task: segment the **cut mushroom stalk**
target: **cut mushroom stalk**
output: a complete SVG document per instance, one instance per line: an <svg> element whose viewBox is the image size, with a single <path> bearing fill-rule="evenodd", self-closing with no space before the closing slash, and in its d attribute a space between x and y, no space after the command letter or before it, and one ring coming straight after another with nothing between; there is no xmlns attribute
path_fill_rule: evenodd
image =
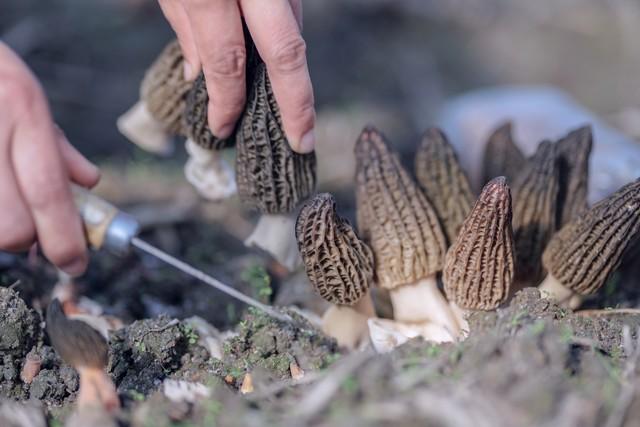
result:
<svg viewBox="0 0 640 427"><path fill-rule="evenodd" d="M553 236L543 255L543 263L548 272L548 276L540 286L540 290L554 297L564 301L565 305L575 308L581 303L581 297L595 293L605 284L611 273L617 269L625 252L638 237L640 230L640 178L623 187L609 197L601 201L565 226Z"/></svg>
<svg viewBox="0 0 640 427"><path fill-rule="evenodd" d="M225 199L236 193L235 175L233 170L229 165L222 157L220 152L213 150L207 150L200 147L190 139L186 140L186 149L190 157L185 166L185 177L196 189L201 196L208 200L215 201Z"/></svg>
<svg viewBox="0 0 640 427"><path fill-rule="evenodd" d="M463 317L472 311L495 309L507 300L514 273L514 247L511 222L512 214L510 190L504 177L498 177L486 184L482 192L464 223L457 239L447 252L443 277L446 294L452 304L460 309L457 313Z"/></svg>
<svg viewBox="0 0 640 427"><path fill-rule="evenodd" d="M352 349L357 348L367 342L369 333L367 319L376 316L369 291L373 278L373 256L369 247L359 239L348 221L337 215L335 199L328 192L317 195L304 205L298 217L295 228L298 247L309 279L314 288L324 299L333 304L325 313L322 320L323 331L337 340L339 345Z"/></svg>
<svg viewBox="0 0 640 427"><path fill-rule="evenodd" d="M302 154L292 152L283 129L280 113L266 71L266 66L260 62L256 67L255 79L250 92L245 112L242 118L237 134L236 176L239 196L248 206L257 210L266 218L260 221L258 226L246 243L263 249L271 253L278 262L292 270L296 263L292 260L297 247L294 235L293 221L288 217L300 203L313 193L316 181L316 158L314 153Z"/></svg>
<svg viewBox="0 0 640 427"><path fill-rule="evenodd" d="M364 129L355 146L357 189L356 198L360 231L371 247L374 255L378 285L389 290L394 310L395 319L401 322L416 323L432 322L444 327L454 336L458 334L459 326L450 308L437 288L436 275L442 269L446 247L446 238L433 208L425 196L400 163L396 155L391 152L382 134L371 126Z"/></svg>
<svg viewBox="0 0 640 427"><path fill-rule="evenodd" d="M141 148L147 151L163 155L170 154L173 150L171 135L182 135L182 116L185 106L186 96L191 86L190 82L185 81L183 67L184 60L177 39L168 44L151 66L146 73L140 88L140 100L129 110L117 120L117 126L120 132Z"/></svg>
<svg viewBox="0 0 640 427"><path fill-rule="evenodd" d="M292 215L286 214L263 214L259 219L257 224L250 236L245 239L244 244L248 247L257 247L267 252L283 266L289 271L294 271L301 265L301 261L295 237L292 231L295 227L295 220Z"/></svg>
<svg viewBox="0 0 640 427"><path fill-rule="evenodd" d="M80 387L78 397L78 407L100 406L109 411L118 410L120 404L114 384L104 370L108 361L108 348L106 331L97 329L85 321L78 318L67 318L62 309L62 304L55 298L48 307L46 317L46 329L52 345L64 361L75 368L80 376Z"/></svg>

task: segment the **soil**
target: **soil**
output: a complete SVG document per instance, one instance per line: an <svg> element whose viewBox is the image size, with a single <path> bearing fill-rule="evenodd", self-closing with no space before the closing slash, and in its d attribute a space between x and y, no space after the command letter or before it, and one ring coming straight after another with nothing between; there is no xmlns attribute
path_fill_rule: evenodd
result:
<svg viewBox="0 0 640 427"><path fill-rule="evenodd" d="M599 426L618 419L618 425L632 425L640 411L637 332L640 327L640 314L632 310L605 310L575 313L542 296L535 287L518 292L509 304L495 312L474 312L469 319L471 331L466 341L435 345L416 338L384 356L367 351L348 353L323 334L298 309L282 308L294 321L282 323L257 310L237 306L216 292L136 254L120 259L102 253L94 256L91 273L80 282L92 284L83 288L108 314L121 318L126 326L110 334L110 356L107 370L116 385L123 407L115 422L107 414L74 412L79 380L75 370L63 363L52 349L42 328L42 312L57 275L41 259L35 256L5 258L0 275L0 347L2 351L0 385L0 421L7 419L3 409L10 401L25 402L20 408L51 426L72 425L168 426L340 425L472 425L503 426L514 425ZM267 270L268 260L258 255L247 255L240 245L228 244L232 261L222 264L216 251L202 251L210 240L224 238L224 230L209 227L207 232L195 233L198 223L167 227L144 236L157 245L175 238L192 243L189 247L175 246L174 251L198 266L219 265L214 273L265 302L281 299L277 293L292 287ZM209 396L179 402L170 400L164 391L167 379L204 385ZM615 294L631 295L624 285L633 281L636 266L625 266L616 278L614 292L605 288L589 306L611 301ZM35 352L42 357L41 369L30 384L23 383L19 374L28 352ZM254 391L244 396L239 392L248 373L251 377ZM220 353L213 355L207 338L220 343ZM198 312L194 307L212 301L215 308ZM213 333L207 336L199 326L204 322ZM297 275L295 287L306 286ZM298 368L298 377L292 379L292 369ZM154 296L151 302L141 297L146 294ZM203 316L194 319L194 310Z"/></svg>

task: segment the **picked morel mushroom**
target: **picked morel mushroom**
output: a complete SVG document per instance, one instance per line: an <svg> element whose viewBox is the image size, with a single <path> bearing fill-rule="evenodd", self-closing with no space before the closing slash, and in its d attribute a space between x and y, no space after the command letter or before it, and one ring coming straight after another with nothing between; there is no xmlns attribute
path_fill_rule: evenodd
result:
<svg viewBox="0 0 640 427"><path fill-rule="evenodd" d="M373 250L378 285L389 290L396 320L407 323L424 323L430 321L443 326L454 336L458 334L459 326L447 302L437 285L437 273L442 270L446 248L446 238L433 207L401 164L397 156L391 152L383 135L372 127L367 127L362 132L355 146L356 164L356 199L358 214L358 225L361 235Z"/></svg>
<svg viewBox="0 0 640 427"><path fill-rule="evenodd" d="M120 404L114 384L104 370L108 362L108 340L107 331L103 329L101 324L91 324L91 316L77 316L67 317L62 310L62 304L55 298L49 305L46 315L46 330L53 347L63 360L78 371L80 378L80 384L78 398L78 407L100 406L109 411L118 409Z"/></svg>
<svg viewBox="0 0 640 427"><path fill-rule="evenodd" d="M143 149L158 154L169 154L173 149L171 135L182 135L182 116L185 105L186 96L191 86L191 82L185 81L183 68L184 60L178 41L174 40L168 44L146 72L140 88L140 100L117 120L117 126L120 132L137 145Z"/></svg>
<svg viewBox="0 0 640 427"><path fill-rule="evenodd" d="M442 131L436 128L430 128L425 132L415 158L415 172L418 183L431 203L444 229L448 244L452 243L457 236L461 225L471 208L474 198L467 176L461 167L453 148Z"/></svg>
<svg viewBox="0 0 640 427"><path fill-rule="evenodd" d="M296 222L296 238L305 269L311 283L319 295L332 304L322 317L323 332L337 339L339 345L354 349L367 342L368 332L367 319L376 316L369 289L373 281L373 255L369 247L359 239L349 222L338 215L336 211L336 203L332 195L324 193L315 196L303 206Z"/></svg>
<svg viewBox="0 0 640 427"><path fill-rule="evenodd" d="M512 131L512 122L507 122L499 127L491 134L485 147L483 162L483 183L487 183L492 179L501 176L506 177L508 183L513 184L515 178L520 172L526 161L525 156L513 140Z"/></svg>
<svg viewBox="0 0 640 427"><path fill-rule="evenodd" d="M556 143L559 166L559 188L557 216L557 222L559 226L569 222L587 209L589 161L593 143L591 126L585 126L571 132Z"/></svg>
<svg viewBox="0 0 640 427"><path fill-rule="evenodd" d="M208 109L209 99L204 74L201 73L194 83L187 95L182 121L184 132L187 136L186 147L189 157L185 167L185 175L187 179L196 189L200 195L209 200L219 200L227 198L237 192L234 169L222 158L222 150L232 146L235 142L235 132L227 138L223 139L214 136L208 126Z"/></svg>
<svg viewBox="0 0 640 427"><path fill-rule="evenodd" d="M268 78L265 64L261 62L257 65L255 78L237 134L236 145L236 175L239 197L250 207L259 211L262 215L254 231L245 241L246 246L257 246L272 254L277 261L291 271L299 265L300 258L294 233L295 220L291 214L299 204L313 193L316 181L316 160L315 153L301 154L292 151L283 130L281 116Z"/></svg>
<svg viewBox="0 0 640 427"><path fill-rule="evenodd" d="M556 146L549 141L544 141L539 144L536 152L527 162L513 184L513 229L516 248L516 281L519 286L534 285L540 282L543 276L541 256L547 244L557 229L556 217L557 211L559 170L556 154Z"/></svg>
<svg viewBox="0 0 640 427"><path fill-rule="evenodd" d="M446 254L443 278L445 292L448 298L460 311L455 311L463 318L467 311L494 310L507 300L514 275L514 247L511 221L512 217L511 195L505 177L497 177L486 184L470 213L465 220L457 238Z"/></svg>
<svg viewBox="0 0 640 427"><path fill-rule="evenodd" d="M610 275L619 265L625 251L638 237L640 229L640 178L623 187L609 197L600 201L577 218L564 226L554 235L544 252L542 261L549 274L540 286L540 290L544 291L572 308L578 307L584 295L593 294L605 284Z"/></svg>

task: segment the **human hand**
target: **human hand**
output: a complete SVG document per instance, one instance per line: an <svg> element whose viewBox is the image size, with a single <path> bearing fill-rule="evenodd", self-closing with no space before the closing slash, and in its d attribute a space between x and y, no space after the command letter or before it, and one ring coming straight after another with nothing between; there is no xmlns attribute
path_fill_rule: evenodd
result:
<svg viewBox="0 0 640 427"><path fill-rule="evenodd" d="M235 124L244 108L246 99L245 86L245 73L246 55L242 23L244 19L260 55L265 62L275 97L281 112L284 130L293 150L304 154L314 149L315 141L314 129L315 117L313 92L306 60L306 45L301 35L302 9L301 0L158 0L163 12L176 33L185 58L185 78L192 81L203 68L209 96L208 119L212 133L219 138L226 138L232 133Z"/></svg>
<svg viewBox="0 0 640 427"><path fill-rule="evenodd" d="M74 149L53 122L44 93L34 76L20 58L0 41L0 240L0 251L26 251L37 239L44 254L51 262L70 275L81 275L86 268L88 259L83 227L71 193L70 182L86 187L93 187L99 180L99 170Z"/></svg>

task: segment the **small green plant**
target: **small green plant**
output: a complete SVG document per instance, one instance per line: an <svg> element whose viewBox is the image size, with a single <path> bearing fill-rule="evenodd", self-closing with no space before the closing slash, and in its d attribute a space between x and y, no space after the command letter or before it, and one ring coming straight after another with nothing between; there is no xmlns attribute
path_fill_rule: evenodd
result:
<svg viewBox="0 0 640 427"><path fill-rule="evenodd" d="M344 393L352 394L356 392L358 388L358 382L356 378L352 376L349 376L344 380L342 384L342 389L346 392Z"/></svg>
<svg viewBox="0 0 640 427"><path fill-rule="evenodd" d="M198 342L199 336L197 332L193 329L191 325L184 325L183 328L183 332L189 344L192 345L196 344Z"/></svg>
<svg viewBox="0 0 640 427"><path fill-rule="evenodd" d="M145 398L144 394L132 389L133 390L128 390L128 393L132 400L139 402L141 402L145 400Z"/></svg>
<svg viewBox="0 0 640 427"><path fill-rule="evenodd" d="M266 303L268 302L273 292L271 286L271 278L263 266L257 264L247 267L241 274L241 279L250 285L258 299Z"/></svg>
<svg viewBox="0 0 640 427"><path fill-rule="evenodd" d="M222 403L216 400L210 400L205 403L205 408L204 425L209 426L217 426L217 420L223 408Z"/></svg>

